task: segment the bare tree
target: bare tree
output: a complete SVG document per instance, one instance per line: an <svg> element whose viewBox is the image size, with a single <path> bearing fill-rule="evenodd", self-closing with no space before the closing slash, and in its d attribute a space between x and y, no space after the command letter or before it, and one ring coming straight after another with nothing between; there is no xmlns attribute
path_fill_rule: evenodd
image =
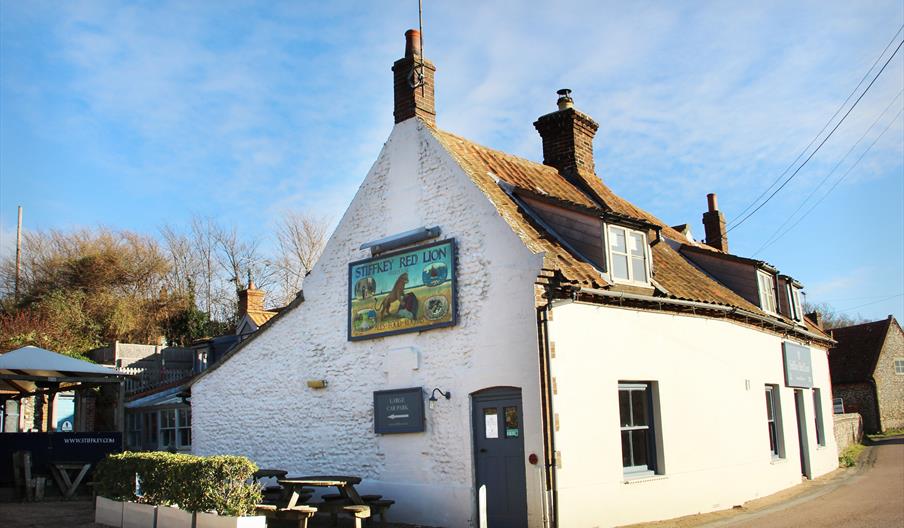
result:
<svg viewBox="0 0 904 528"><path fill-rule="evenodd" d="M211 220L196 215L192 217L191 228L192 247L198 259L201 269L201 284L198 285L205 300L205 310L209 318L213 318L213 293L216 276L214 265L215 255L215 239L214 234L215 230Z"/></svg>
<svg viewBox="0 0 904 528"><path fill-rule="evenodd" d="M839 311L834 307L827 303L812 304L806 301L803 306L805 313L817 312L821 317L823 326L826 330L845 327L860 324L868 321L859 314L852 316Z"/></svg>
<svg viewBox="0 0 904 528"><path fill-rule="evenodd" d="M277 226L277 240L280 253L276 260L277 271L283 295L284 302L290 302L301 288L304 278L312 269L323 250L327 237L328 221L324 218L320 218L302 213L289 213L283 217Z"/></svg>
<svg viewBox="0 0 904 528"><path fill-rule="evenodd" d="M192 295L196 298L200 298L199 283L203 277L203 255L198 252L191 237L178 231L172 225L164 225L160 230L170 262L171 271L166 278L167 287L169 291L180 295Z"/></svg>

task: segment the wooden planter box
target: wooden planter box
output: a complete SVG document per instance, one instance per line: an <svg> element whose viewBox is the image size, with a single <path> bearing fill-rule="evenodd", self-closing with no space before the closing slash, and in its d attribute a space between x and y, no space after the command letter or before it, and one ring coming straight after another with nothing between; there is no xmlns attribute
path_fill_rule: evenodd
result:
<svg viewBox="0 0 904 528"><path fill-rule="evenodd" d="M123 502L122 528L156 528L156 513L157 507L154 505L131 502Z"/></svg>
<svg viewBox="0 0 904 528"><path fill-rule="evenodd" d="M118 528L122 527L123 513L123 502L113 500L98 496L96 497L95 516L95 523Z"/></svg>
<svg viewBox="0 0 904 528"><path fill-rule="evenodd" d="M176 507L166 506L157 506L157 528L193 528L193 521L194 517L193 513L182 510Z"/></svg>
<svg viewBox="0 0 904 528"><path fill-rule="evenodd" d="M212 513L204 513L200 512L195 514L196 522L196 528L266 528L266 516L261 516L234 517L228 516L222 516Z"/></svg>

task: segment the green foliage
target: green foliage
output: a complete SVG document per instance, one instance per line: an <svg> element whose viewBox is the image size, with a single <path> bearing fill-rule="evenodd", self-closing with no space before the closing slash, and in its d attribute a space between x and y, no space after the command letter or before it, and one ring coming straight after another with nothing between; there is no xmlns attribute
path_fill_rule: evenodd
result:
<svg viewBox="0 0 904 528"><path fill-rule="evenodd" d="M852 467L856 465L861 453L865 448L864 444L856 443L848 446L839 456L839 465L842 467Z"/></svg>
<svg viewBox="0 0 904 528"><path fill-rule="evenodd" d="M75 291L71 292L54 291L32 306L8 313L0 313L0 351L6 351L29 345L33 345L84 359L79 355L101 345L100 326L84 311L84 293Z"/></svg>
<svg viewBox="0 0 904 528"><path fill-rule="evenodd" d="M193 304L189 304L187 307L173 314L163 322L163 327L168 343L175 345L187 346L194 341L212 334L207 334L210 323L207 314L199 309Z"/></svg>
<svg viewBox="0 0 904 528"><path fill-rule="evenodd" d="M116 500L137 501L160 505L177 505L188 512L212 511L222 515L241 516L253 514L256 506L261 500L260 486L247 482L258 468L246 457L232 456L199 457L191 455L160 452L135 453L127 452L108 457L99 464L95 474L96 488L99 495ZM140 475L142 497L135 497L135 474Z"/></svg>

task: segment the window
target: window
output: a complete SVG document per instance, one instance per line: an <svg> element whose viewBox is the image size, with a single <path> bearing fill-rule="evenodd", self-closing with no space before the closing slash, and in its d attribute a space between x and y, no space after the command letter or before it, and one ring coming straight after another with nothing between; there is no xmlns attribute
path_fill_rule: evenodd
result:
<svg viewBox="0 0 904 528"><path fill-rule="evenodd" d="M140 449L141 445L141 414L127 414L126 418L127 420L127 436L126 440L128 449Z"/></svg>
<svg viewBox="0 0 904 528"><path fill-rule="evenodd" d="M143 436L143 449L152 449L156 448L158 441L157 437L158 433L158 416L156 412L151 412L143 414L144 419Z"/></svg>
<svg viewBox="0 0 904 528"><path fill-rule="evenodd" d="M651 383L620 382L618 387L619 395L620 426L623 466L624 474L632 476L656 473L657 469Z"/></svg>
<svg viewBox="0 0 904 528"><path fill-rule="evenodd" d="M902 375L904 375L904 358L896 358L894 361L895 370L895 374Z"/></svg>
<svg viewBox="0 0 904 528"><path fill-rule="evenodd" d="M775 291L775 281L773 275L758 269L757 273L758 285L761 308L765 311L772 313L777 313Z"/></svg>
<svg viewBox="0 0 904 528"><path fill-rule="evenodd" d="M773 458L784 458L782 439L779 393L778 386L772 385L766 385L765 392L767 421L771 452Z"/></svg>
<svg viewBox="0 0 904 528"><path fill-rule="evenodd" d="M607 230L608 236L609 272L614 279L619 281L649 284L649 254L646 236L643 232L632 230L617 226L610 225Z"/></svg>
<svg viewBox="0 0 904 528"><path fill-rule="evenodd" d="M191 409L178 409L178 442L180 447L187 447L191 446Z"/></svg>
<svg viewBox="0 0 904 528"><path fill-rule="evenodd" d="M160 445L161 448L168 448L176 446L176 430L177 426L176 409L160 410L160 436L161 440Z"/></svg>
<svg viewBox="0 0 904 528"><path fill-rule="evenodd" d="M817 388L813 388L813 399L816 430L817 444L821 447L826 445L823 421L823 417L821 399L821 390Z"/></svg>
<svg viewBox="0 0 904 528"><path fill-rule="evenodd" d="M184 409L168 409L160 411L160 448L169 449L175 449L191 447L191 410L182 408Z"/></svg>
<svg viewBox="0 0 904 528"><path fill-rule="evenodd" d="M791 319L798 322L803 322L803 313L801 305L799 289L789 282L787 285L787 292L789 303L789 314Z"/></svg>

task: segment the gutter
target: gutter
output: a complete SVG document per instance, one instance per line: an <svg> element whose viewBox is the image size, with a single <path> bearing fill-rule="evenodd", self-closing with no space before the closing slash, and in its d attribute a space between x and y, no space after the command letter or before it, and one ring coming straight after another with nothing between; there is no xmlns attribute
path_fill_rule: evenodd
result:
<svg viewBox="0 0 904 528"><path fill-rule="evenodd" d="M712 303L660 297L622 292L616 292L594 288L579 287L575 291L582 293L608 298L645 302L702 309L724 313L727 316L735 315L757 321L761 323L782 329L789 333L795 333L816 340L831 344L836 342L827 336L822 336L800 328L795 325L790 324L762 315L739 308Z"/></svg>

